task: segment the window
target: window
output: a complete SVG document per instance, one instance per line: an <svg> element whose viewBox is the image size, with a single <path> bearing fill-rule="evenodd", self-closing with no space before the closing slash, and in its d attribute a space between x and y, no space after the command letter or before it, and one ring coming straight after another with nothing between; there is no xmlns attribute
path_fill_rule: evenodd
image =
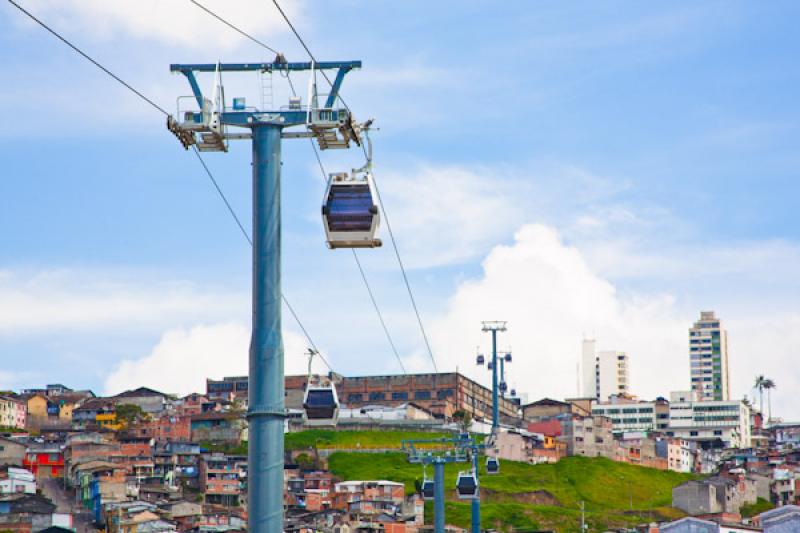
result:
<svg viewBox="0 0 800 533"><path fill-rule="evenodd" d="M451 397L453 397L455 394L453 389L443 389L437 391L437 399L442 400Z"/></svg>
<svg viewBox="0 0 800 533"><path fill-rule="evenodd" d="M359 393L352 393L348 395L348 402L361 402L363 399L363 395Z"/></svg>
<svg viewBox="0 0 800 533"><path fill-rule="evenodd" d="M392 400L399 400L401 401L408 400L408 393L406 392L393 392L392 395Z"/></svg>
<svg viewBox="0 0 800 533"><path fill-rule="evenodd" d="M714 435L717 436L721 436L722 434L722 430L714 430Z"/></svg>
<svg viewBox="0 0 800 533"><path fill-rule="evenodd" d="M690 436L698 436L698 432L696 431L690 431Z"/></svg>
<svg viewBox="0 0 800 533"><path fill-rule="evenodd" d="M372 401L378 401L385 400L385 393L383 392L373 392L369 393L369 400Z"/></svg>
<svg viewBox="0 0 800 533"><path fill-rule="evenodd" d="M423 390L419 390L414 392L414 399L417 400L430 400L431 398L431 391Z"/></svg>

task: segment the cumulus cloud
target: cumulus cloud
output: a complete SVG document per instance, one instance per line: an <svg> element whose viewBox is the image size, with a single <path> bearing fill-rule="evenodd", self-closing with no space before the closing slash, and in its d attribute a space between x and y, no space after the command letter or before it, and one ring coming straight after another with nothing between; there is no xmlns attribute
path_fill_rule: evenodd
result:
<svg viewBox="0 0 800 533"><path fill-rule="evenodd" d="M577 394L577 365L582 334L596 335L602 348L627 350L633 358L633 391L649 397L686 387L688 368L685 353L686 322L676 315L671 297L667 295L628 297L620 294L613 285L593 272L578 249L565 244L553 228L541 225L525 225L517 232L514 244L495 247L483 263L483 278L462 283L449 303L447 313L435 323L434 336L438 353L447 354L449 366L456 366L486 382L485 370L479 375L474 364L476 345L480 344L485 354L489 345L488 334L480 334L481 320L508 320L508 332L498 334L501 348L513 347L514 361L510 368L510 383L534 398L545 396L568 397Z"/></svg>
<svg viewBox="0 0 800 533"><path fill-rule="evenodd" d="M480 332L481 320L508 320L508 331L499 335L500 349L513 348L514 361L510 367L510 383L533 399L547 396L561 398L578 395L577 367L583 335L598 338L599 348L627 351L631 358L632 392L646 398L668 395L671 390L684 390L689 387L688 329L700 313L671 293L646 293L620 289L602 275L578 247L568 245L554 228L543 225L525 225L516 233L514 244L496 246L484 260L482 277L461 283L450 300L446 312L433 324L432 335L435 350L442 358L440 367L459 369L487 384L489 373L473 364L477 345L484 354L491 350L488 334ZM752 380L758 374L765 374L778 382L779 388L773 392L773 411L776 416L789 416L800 407L800 401L791 392L800 386L800 377L784 370L795 364L800 337L800 312L747 304L749 297L734 306L709 307L717 311L729 333L731 396L735 399L747 394L752 396ZM728 251L708 251L709 260L730 255Z"/></svg>
<svg viewBox="0 0 800 533"><path fill-rule="evenodd" d="M96 330L116 327L135 328L202 319L218 316L240 316L248 310L248 298L246 294L229 291L220 292L201 290L189 283L145 280L131 281L116 281L79 272L61 270L44 272L26 276L8 271L0 272L0 336L71 330Z"/></svg>
<svg viewBox="0 0 800 533"><path fill-rule="evenodd" d="M388 171L380 180L380 186L387 196L391 219L397 222L403 248L413 267L429 267L462 262L482 253L521 223L525 214L525 202L510 201L518 192L516 180L487 179L488 170L472 170L456 166L439 167L423 165L415 168L407 168L402 171Z"/></svg>
<svg viewBox="0 0 800 533"><path fill-rule="evenodd" d="M103 41L115 39L121 34L172 45L215 50L230 50L246 38L226 27L189 1L179 0L30 0L26 5L35 13L47 13L49 20L57 26L71 28L74 32ZM287 26L271 2L255 0L241 0L235 3L218 0L202 0L202 4L247 32L256 35L274 35L287 31ZM290 2L282 6L290 18L295 22L300 11L298 2Z"/></svg>
<svg viewBox="0 0 800 533"><path fill-rule="evenodd" d="M149 354L139 359L124 360L105 378L104 389L106 394L115 394L128 389L145 386L166 392L184 395L193 392L205 392L205 378L220 379L225 376L248 375L248 354L250 338L250 329L239 323L221 323L172 329L164 333L159 341ZM291 331L284 331L285 374L306 374L308 361L304 355L307 345L303 337ZM327 372L322 361L316 360L312 369L316 372Z"/></svg>

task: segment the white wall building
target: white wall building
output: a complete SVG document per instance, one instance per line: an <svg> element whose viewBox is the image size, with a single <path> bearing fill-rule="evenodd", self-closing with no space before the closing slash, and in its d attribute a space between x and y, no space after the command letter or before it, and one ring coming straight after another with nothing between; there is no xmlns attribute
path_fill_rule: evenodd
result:
<svg viewBox="0 0 800 533"><path fill-rule="evenodd" d="M690 368L691 372L691 388L699 393L702 400L713 400L722 401L729 400L730 395L729 384L727 332L721 327L721 322L715 315L713 311L702 311L700 318L689 331Z"/></svg>
<svg viewBox="0 0 800 533"><path fill-rule="evenodd" d="M599 401L605 401L612 395L629 394L629 378L628 357L625 352L613 351L596 351L596 339L584 339L582 346L581 370L582 380L581 395L587 398L595 398Z"/></svg>
<svg viewBox="0 0 800 533"><path fill-rule="evenodd" d="M703 401L699 402L675 402L670 404L669 426L666 432L668 436L688 439L721 438L729 448L749 448L751 444L750 419L750 408L741 401Z"/></svg>
<svg viewBox="0 0 800 533"><path fill-rule="evenodd" d="M0 472L0 494L6 494L23 493L32 494L36 493L36 481L34 475L29 471L25 469L12 467L8 467L4 475Z"/></svg>
<svg viewBox="0 0 800 533"><path fill-rule="evenodd" d="M669 424L669 404L664 400L652 402L622 401L615 401L594 404L592 408L592 416L603 416L611 419L614 433L666 430Z"/></svg>

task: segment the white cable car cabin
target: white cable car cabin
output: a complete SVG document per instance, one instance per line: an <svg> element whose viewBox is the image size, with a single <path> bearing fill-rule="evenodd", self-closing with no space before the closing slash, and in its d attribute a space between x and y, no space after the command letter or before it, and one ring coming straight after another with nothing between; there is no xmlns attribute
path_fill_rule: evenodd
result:
<svg viewBox="0 0 800 533"><path fill-rule="evenodd" d="M499 473L499 462L497 458L493 457L487 457L485 467L486 465L486 470L487 474L495 474Z"/></svg>
<svg viewBox="0 0 800 533"><path fill-rule="evenodd" d="M459 499L474 499L478 497L478 480L473 471L459 472L456 484L457 494Z"/></svg>
<svg viewBox="0 0 800 533"><path fill-rule="evenodd" d="M339 404L337 394L334 385L311 385L310 382L305 391L303 404L305 424L309 426L335 426L338 420L339 410Z"/></svg>
<svg viewBox="0 0 800 533"><path fill-rule="evenodd" d="M325 195L325 201L322 207L322 216L328 247L332 249L339 248L373 248L382 246L381 240L376 238L380 220L379 210L375 202L376 195L371 177L368 172L361 173L354 171L351 177L348 173L336 173L330 175Z"/></svg>

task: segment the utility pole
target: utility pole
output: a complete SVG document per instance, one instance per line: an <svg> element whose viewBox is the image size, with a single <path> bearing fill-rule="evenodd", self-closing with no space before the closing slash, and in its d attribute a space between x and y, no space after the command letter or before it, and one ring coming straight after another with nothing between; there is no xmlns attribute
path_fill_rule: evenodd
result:
<svg viewBox="0 0 800 533"><path fill-rule="evenodd" d="M316 138L322 148L348 148L351 140L360 145L360 129L348 110L334 108L343 79L350 70L361 67L361 62L288 63L281 55L271 63L201 64L172 64L169 70L182 73L188 80L199 111L179 110L177 120L170 115L167 125L187 150L193 143L199 151L227 151L229 139L252 139L253 246L252 253L252 332L249 357L248 416L249 428L248 477L248 532L253 533L282 533L284 529L283 503L284 433L285 406L284 401L284 357L281 328L281 138ZM226 107L221 79L221 72L280 73L294 71L313 71L335 68L337 74L323 108L316 106L316 91L304 108L299 99L289 102L289 106L276 110L247 108L243 98L233 98L233 108ZM214 73L216 77L212 99L205 98L196 79L197 72ZM305 127L305 132L283 132L287 127ZM239 127L241 133L228 133L229 127Z"/></svg>
<svg viewBox="0 0 800 533"><path fill-rule="evenodd" d="M585 502L582 500L579 505L580 505L581 513L581 533L585 532L587 528L587 526L585 522Z"/></svg>
<svg viewBox="0 0 800 533"><path fill-rule="evenodd" d="M506 331L506 321L484 321L482 324L482 332L491 332L492 338L492 429L493 433L497 431L499 427L499 410L498 387L498 371L497 348L497 331Z"/></svg>

